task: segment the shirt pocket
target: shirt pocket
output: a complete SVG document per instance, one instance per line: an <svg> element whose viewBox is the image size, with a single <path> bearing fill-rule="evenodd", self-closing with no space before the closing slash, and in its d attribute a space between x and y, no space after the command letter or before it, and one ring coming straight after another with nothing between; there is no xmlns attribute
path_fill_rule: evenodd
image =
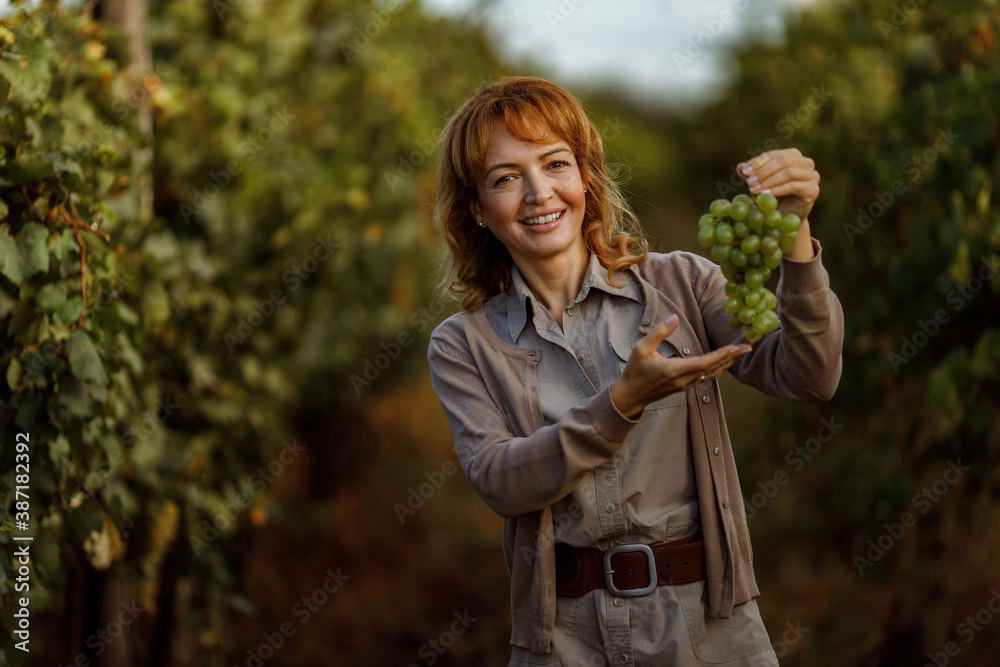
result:
<svg viewBox="0 0 1000 667"><path fill-rule="evenodd" d="M646 411L653 411L671 408L675 408L687 405L687 391L679 391L646 406ZM610 344L619 360L619 374L623 371L634 347L638 340L629 340L611 339ZM666 358L677 356L677 350L665 339L657 348L657 353Z"/></svg>

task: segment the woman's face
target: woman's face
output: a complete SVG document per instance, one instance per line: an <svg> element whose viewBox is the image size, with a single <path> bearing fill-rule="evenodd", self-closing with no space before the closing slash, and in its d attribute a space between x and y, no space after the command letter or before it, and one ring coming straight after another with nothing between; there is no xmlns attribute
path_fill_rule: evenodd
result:
<svg viewBox="0 0 1000 667"><path fill-rule="evenodd" d="M501 120L494 125L485 165L477 183L478 201L472 203L471 208L477 224L481 220L506 247L517 265L523 268L526 264L568 253L581 253L586 257L586 246L582 232L586 195L580 170L571 147L563 140L551 137L537 143L521 141L510 134Z"/></svg>

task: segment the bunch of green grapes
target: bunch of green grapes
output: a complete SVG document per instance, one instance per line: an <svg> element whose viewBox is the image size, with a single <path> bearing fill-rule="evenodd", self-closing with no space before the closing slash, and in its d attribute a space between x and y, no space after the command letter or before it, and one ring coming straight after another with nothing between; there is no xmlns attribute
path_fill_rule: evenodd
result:
<svg viewBox="0 0 1000 667"><path fill-rule="evenodd" d="M781 215L776 197L768 192L755 197L740 193L733 200L719 199L712 202L708 213L699 219L698 244L704 248L711 248L710 257L719 265L728 280L725 289L726 299L723 307L731 316L729 324L734 329L741 329L748 342L755 342L779 326L776 295L764 286L771 276L771 272L779 267L783 255L791 250L796 240L801 220L796 214Z"/></svg>

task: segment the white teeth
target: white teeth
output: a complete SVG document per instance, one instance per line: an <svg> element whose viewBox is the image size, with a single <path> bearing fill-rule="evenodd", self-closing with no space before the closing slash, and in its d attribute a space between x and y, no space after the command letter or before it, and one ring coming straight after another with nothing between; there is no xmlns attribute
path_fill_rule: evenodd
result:
<svg viewBox="0 0 1000 667"><path fill-rule="evenodd" d="M562 216L563 212L559 212L553 214L527 219L521 222L521 224L528 225L536 225L545 224L556 220Z"/></svg>

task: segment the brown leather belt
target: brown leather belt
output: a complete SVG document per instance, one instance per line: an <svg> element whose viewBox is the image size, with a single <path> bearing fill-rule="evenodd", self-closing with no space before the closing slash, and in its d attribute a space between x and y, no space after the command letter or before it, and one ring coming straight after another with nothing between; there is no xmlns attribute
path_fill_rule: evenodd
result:
<svg viewBox="0 0 1000 667"><path fill-rule="evenodd" d="M619 545L604 551L593 548L577 548L564 543L556 543L556 595L578 597L594 589L605 588L613 595L620 597L632 597L646 595L654 591L656 586L686 583L703 579L705 575L703 542L699 533L690 537L654 546L638 544ZM655 579L650 578L651 565L656 574Z"/></svg>

